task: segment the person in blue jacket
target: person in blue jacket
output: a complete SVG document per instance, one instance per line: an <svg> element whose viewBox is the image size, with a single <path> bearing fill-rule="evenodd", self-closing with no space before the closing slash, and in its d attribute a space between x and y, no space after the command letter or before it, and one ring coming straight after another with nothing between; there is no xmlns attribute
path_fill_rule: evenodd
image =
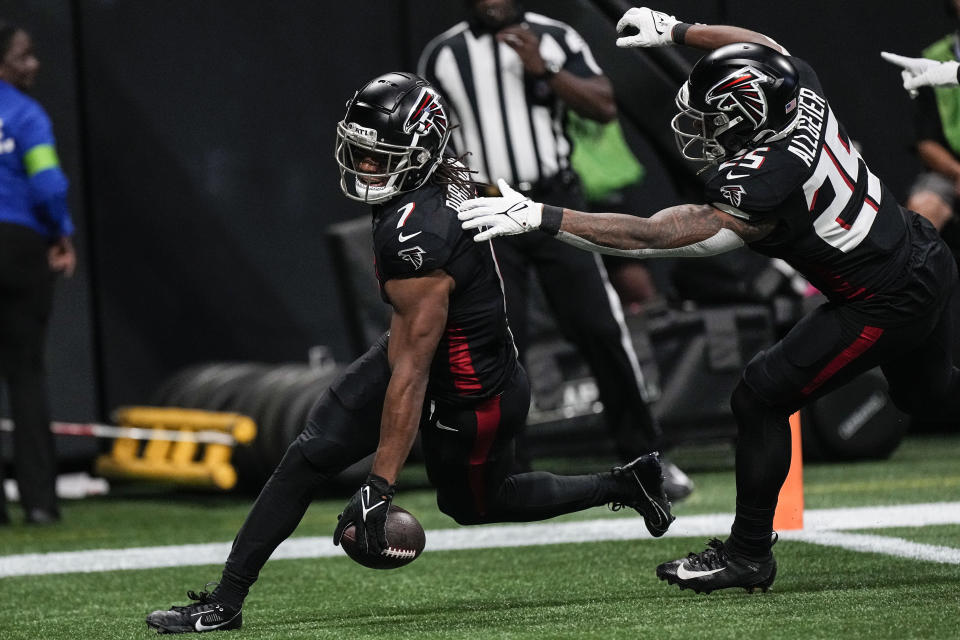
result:
<svg viewBox="0 0 960 640"><path fill-rule="evenodd" d="M42 107L27 94L33 85L40 66L29 34L22 28L0 22L0 381L6 382L13 425L14 460L21 503L28 523L45 524L60 520L55 494L56 462L47 404L44 362L44 342L57 272L71 277L77 260L71 239L74 230L67 204L68 181L59 165L50 119ZM0 490L0 525L9 522L4 495Z"/></svg>

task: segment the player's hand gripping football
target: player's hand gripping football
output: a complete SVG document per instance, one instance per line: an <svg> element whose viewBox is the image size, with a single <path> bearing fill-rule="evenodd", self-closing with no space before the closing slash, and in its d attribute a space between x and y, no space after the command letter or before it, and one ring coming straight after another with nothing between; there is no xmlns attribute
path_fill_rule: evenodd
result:
<svg viewBox="0 0 960 640"><path fill-rule="evenodd" d="M636 7L628 10L619 21L616 28L621 37L616 40L617 46L622 48L633 47L650 47L669 46L675 44L672 37L673 27L679 22L674 16L644 7ZM623 35L626 30L631 27L637 30L638 34L628 35Z"/></svg>
<svg viewBox="0 0 960 640"><path fill-rule="evenodd" d="M916 97L918 88L925 86L958 86L958 69L960 63L953 61L942 62L924 58L911 58L883 51L880 55L887 61L900 67L904 87L912 97Z"/></svg>
<svg viewBox="0 0 960 640"><path fill-rule="evenodd" d="M386 536L386 519L396 487L388 483L384 478L371 473L366 481L350 499L343 511L338 517L338 524L334 532L333 541L335 545L339 545L344 532L350 524L355 524L357 544L370 555L378 555L389 546Z"/></svg>
<svg viewBox="0 0 960 640"><path fill-rule="evenodd" d="M458 217L462 224L462 228L466 230L487 227L474 237L474 242L483 242L499 236L520 234L538 229L541 223L543 205L533 201L512 189L503 179L499 179L497 184L502 196L476 198L463 202L458 209Z"/></svg>

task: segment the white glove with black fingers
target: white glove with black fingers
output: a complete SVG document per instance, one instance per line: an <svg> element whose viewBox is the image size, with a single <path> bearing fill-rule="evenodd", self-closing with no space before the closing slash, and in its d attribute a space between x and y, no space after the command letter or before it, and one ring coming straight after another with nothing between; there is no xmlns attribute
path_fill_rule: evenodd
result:
<svg viewBox="0 0 960 640"><path fill-rule="evenodd" d="M675 44L672 35L673 28L680 22L674 16L644 7L628 9L616 26L618 34L622 34L629 26L635 29L640 33L633 35L624 35L616 40L616 45L623 48L634 47L649 47L670 46Z"/></svg>
<svg viewBox="0 0 960 640"><path fill-rule="evenodd" d="M541 222L543 205L532 200L512 189L502 178L497 181L501 197L483 197L467 200L458 206L458 217L464 230L476 229L486 227L474 236L474 242L484 242L495 237L520 234L539 229Z"/></svg>
<svg viewBox="0 0 960 640"><path fill-rule="evenodd" d="M941 87L950 87L958 85L958 70L960 63L953 61L942 62L925 58L911 58L883 51L880 55L887 61L902 68L903 85L912 97L916 97L918 88L926 86Z"/></svg>

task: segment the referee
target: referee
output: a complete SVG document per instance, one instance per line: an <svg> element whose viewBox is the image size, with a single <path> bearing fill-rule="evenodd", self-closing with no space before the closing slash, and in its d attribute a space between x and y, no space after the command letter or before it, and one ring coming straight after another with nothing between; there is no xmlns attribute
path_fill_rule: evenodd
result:
<svg viewBox="0 0 960 640"><path fill-rule="evenodd" d="M467 0L469 17L432 40L421 55L417 71L443 92L460 126L453 131L453 143L458 153L471 152L462 160L475 172L477 181L493 185L500 177L534 200L564 207L586 207L579 181L570 164L571 145L563 130L567 108L586 118L608 123L617 116L613 90L581 36L567 24L522 9L517 0ZM533 267L563 335L577 346L596 378L608 429L624 462L661 447L662 434L642 396L643 378L623 317L620 301L611 285L599 256L579 251L542 234L522 234L493 241L506 290L508 316L522 360L528 346L528 272ZM692 481L671 463L664 461L665 489L671 500L681 499L692 491ZM498 195L493 187L487 187L487 195Z"/></svg>

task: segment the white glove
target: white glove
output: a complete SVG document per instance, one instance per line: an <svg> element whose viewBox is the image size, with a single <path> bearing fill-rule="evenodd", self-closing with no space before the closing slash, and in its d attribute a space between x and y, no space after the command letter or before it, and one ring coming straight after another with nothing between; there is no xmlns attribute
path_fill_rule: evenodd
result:
<svg viewBox="0 0 960 640"><path fill-rule="evenodd" d="M618 47L645 47L668 46L675 44L672 38L673 27L679 22L674 16L644 7L629 9L619 21L616 28L618 33L623 33L627 27L633 27L639 31L637 35L624 36L617 39L616 43Z"/></svg>
<svg viewBox="0 0 960 640"><path fill-rule="evenodd" d="M512 189L503 179L498 179L498 185L501 197L484 197L467 200L458 206L458 219L462 221L462 228L466 230L487 227L473 238L475 242L483 242L498 236L521 234L538 229L541 223L543 205L535 202Z"/></svg>
<svg viewBox="0 0 960 640"><path fill-rule="evenodd" d="M958 86L958 80L957 73L960 63L953 61L942 62L923 58L911 58L887 52L881 52L881 56L889 62L902 68L903 85L905 89L909 91L911 96L916 97L918 88L925 86L938 86L945 87Z"/></svg>

